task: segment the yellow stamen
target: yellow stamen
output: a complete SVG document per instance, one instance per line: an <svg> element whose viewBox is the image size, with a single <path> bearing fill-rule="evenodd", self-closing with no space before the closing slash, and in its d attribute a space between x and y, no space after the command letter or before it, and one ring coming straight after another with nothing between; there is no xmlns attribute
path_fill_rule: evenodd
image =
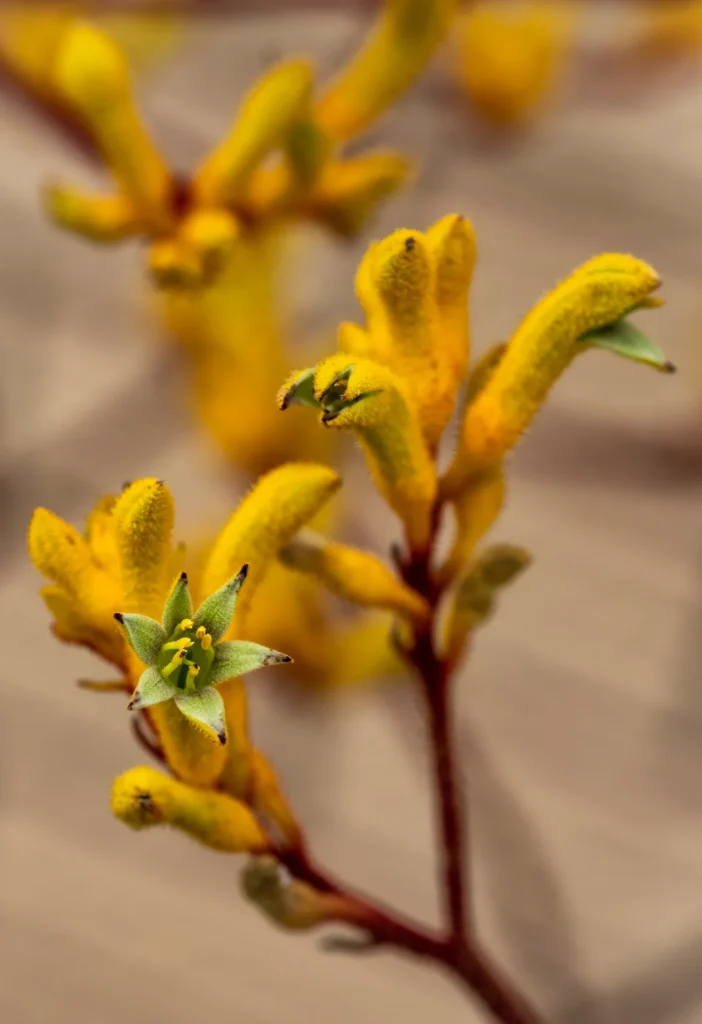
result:
<svg viewBox="0 0 702 1024"><path fill-rule="evenodd" d="M166 643L163 647L163 650L167 650L184 651L193 646L194 641L186 637L184 637L177 640Z"/></svg>
<svg viewBox="0 0 702 1024"><path fill-rule="evenodd" d="M206 651L211 647L212 643L212 638L209 633L205 633L204 637L201 640L201 645L202 649Z"/></svg>
<svg viewBox="0 0 702 1024"><path fill-rule="evenodd" d="M199 666L192 664L188 669L188 676L195 677L199 674L200 670Z"/></svg>
<svg viewBox="0 0 702 1024"><path fill-rule="evenodd" d="M181 649L175 653L170 662L161 670L161 674L164 678L168 678L173 672L180 668L186 656L186 649Z"/></svg>
<svg viewBox="0 0 702 1024"><path fill-rule="evenodd" d="M194 624L192 620L188 618L186 618L181 621L177 627L178 630L182 631L191 630Z"/></svg>
<svg viewBox="0 0 702 1024"><path fill-rule="evenodd" d="M201 642L206 633L206 628L203 624L196 630L196 636Z"/></svg>

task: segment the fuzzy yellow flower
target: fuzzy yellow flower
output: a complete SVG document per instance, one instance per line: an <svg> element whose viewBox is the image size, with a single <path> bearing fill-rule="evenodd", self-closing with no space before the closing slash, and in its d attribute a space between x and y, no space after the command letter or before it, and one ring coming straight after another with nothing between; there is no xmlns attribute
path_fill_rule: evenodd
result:
<svg viewBox="0 0 702 1024"><path fill-rule="evenodd" d="M136 236L148 239L148 265L155 282L166 288L196 288L216 278L238 238L264 223L298 217L322 221L343 235L359 230L377 203L401 185L408 173L408 163L394 153L380 153L344 158L337 150L347 139L369 126L421 71L448 28L456 0L391 0L365 45L329 89L315 97L314 69L307 60L286 60L271 69L249 90L227 135L187 178L172 172L144 126L135 104L126 57L110 36L91 23L72 17L46 19L52 44L42 52L50 70L41 77L51 100L63 105L88 131L117 183L118 193L99 197L63 184L53 184L46 192L47 208L56 222L95 241L114 242Z"/></svg>
<svg viewBox="0 0 702 1024"><path fill-rule="evenodd" d="M230 797L271 815L283 833L293 835L296 827L267 760L249 743L246 698L240 674L291 658L254 641L245 630L250 599L278 554L314 516L340 485L334 471L309 463L287 464L263 477L240 504L207 554L201 574L192 581L200 606L195 612L184 567L185 549L173 544L174 501L166 485L150 477L127 486L121 495L102 499L90 515L84 535L45 508L36 510L29 529L29 550L36 567L52 582L41 592L55 620L53 629L61 640L86 646L118 668L122 680L116 685L130 694L130 709L147 718L160 743L166 763L183 786L167 791L171 823L194 833L205 828L204 819L196 823L187 810L194 800L187 787L219 788ZM148 802L145 796L124 802L128 787L117 800L125 820L136 827L138 806ZM234 823L249 819L226 803L217 805L226 832L227 808L232 809ZM148 798L155 807L161 798L153 791ZM246 571L239 571L248 563L252 565L242 591ZM212 841L219 849L226 840Z"/></svg>
<svg viewBox="0 0 702 1024"><path fill-rule="evenodd" d="M533 114L554 90L572 42L575 6L568 0L527 0L517 3L500 0L483 0L469 6L458 22L457 38L459 55L457 71L459 82L470 102L480 116L491 123L504 127L510 127L520 123Z"/></svg>
<svg viewBox="0 0 702 1024"><path fill-rule="evenodd" d="M454 515L454 540L443 566L432 569L437 587L445 587L460 576L472 559L476 546L500 514L505 494L504 458L530 424L558 378L578 354L598 347L669 373L673 368L659 349L626 318L637 310L661 304L652 294L661 283L657 273L645 262L624 254L603 254L584 263L531 310L508 343L493 346L469 369L468 295L477 246L471 225L458 215L445 217L425 232L401 230L370 247L357 273L357 294L366 313L366 325L341 324L338 353L307 370L296 372L282 385L277 398L281 410L295 404L318 408L322 425L352 430L358 437L379 491L403 522L411 558L427 557L442 509L449 501ZM306 547L297 539L284 557L303 572L313 573L337 587L339 554L327 548ZM449 469L440 478L436 448L462 390L464 394L459 440Z"/></svg>

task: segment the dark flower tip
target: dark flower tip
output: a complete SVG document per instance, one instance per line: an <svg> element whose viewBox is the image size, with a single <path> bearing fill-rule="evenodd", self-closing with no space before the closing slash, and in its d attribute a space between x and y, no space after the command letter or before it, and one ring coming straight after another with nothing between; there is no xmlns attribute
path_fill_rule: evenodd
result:
<svg viewBox="0 0 702 1024"><path fill-rule="evenodd" d="M405 241L404 245L406 252L410 252L414 249L415 245L415 237L408 237Z"/></svg>
<svg viewBox="0 0 702 1024"><path fill-rule="evenodd" d="M238 575L244 579L247 577L249 569L249 564L247 563L242 566Z"/></svg>
<svg viewBox="0 0 702 1024"><path fill-rule="evenodd" d="M673 362L667 361L663 366L663 372L669 374L673 374L677 372L677 367Z"/></svg>
<svg viewBox="0 0 702 1024"><path fill-rule="evenodd" d="M293 658L292 657L287 655L283 655L282 659L281 657L281 662L286 663L292 662Z"/></svg>
<svg viewBox="0 0 702 1024"><path fill-rule="evenodd" d="M123 623L124 619L124 618L123 614L119 612L115 612L113 618L121 624Z"/></svg>
<svg viewBox="0 0 702 1024"><path fill-rule="evenodd" d="M220 744L222 745L226 745L227 740L227 736L225 732L222 732L218 734L218 739Z"/></svg>
<svg viewBox="0 0 702 1024"><path fill-rule="evenodd" d="M187 582L188 578L187 572L183 571L180 575L180 580L184 582Z"/></svg>

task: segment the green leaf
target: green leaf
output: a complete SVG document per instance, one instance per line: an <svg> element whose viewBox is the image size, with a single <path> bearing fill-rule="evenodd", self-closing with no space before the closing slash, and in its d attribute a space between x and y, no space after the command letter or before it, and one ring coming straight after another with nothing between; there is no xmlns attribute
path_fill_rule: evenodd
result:
<svg viewBox="0 0 702 1024"><path fill-rule="evenodd" d="M209 685L216 685L228 679L268 666L293 661L290 656L253 642L247 641L231 641L218 644L215 648L215 657L208 679Z"/></svg>
<svg viewBox="0 0 702 1024"><path fill-rule="evenodd" d="M123 627L127 635L127 640L139 658L147 665L155 665L167 636L163 628L159 623L147 616L134 613L125 614L115 613L115 618Z"/></svg>
<svg viewBox="0 0 702 1024"><path fill-rule="evenodd" d="M226 632L230 625L235 611L238 595L248 573L248 565L244 565L238 574L213 594L204 600L195 615L193 629L196 630L202 625L212 637L213 643L217 643Z"/></svg>
<svg viewBox="0 0 702 1024"><path fill-rule="evenodd" d="M622 357L650 366L664 373L673 373L676 369L673 363L667 360L662 351L636 326L624 318L589 332L581 337L580 341L589 346L602 348Z"/></svg>
<svg viewBox="0 0 702 1024"><path fill-rule="evenodd" d="M174 697L174 689L161 675L157 668L150 666L142 674L128 706L128 710L139 710L166 702Z"/></svg>
<svg viewBox="0 0 702 1024"><path fill-rule="evenodd" d="M523 548L508 544L499 544L487 548L476 562L472 572L478 574L483 582L492 589L500 588L508 584L531 564L532 558L530 552Z"/></svg>
<svg viewBox="0 0 702 1024"><path fill-rule="evenodd" d="M175 704L184 716L197 726L203 727L214 734L223 746L227 740L224 703L220 694L210 686L201 691L188 695L176 694L174 698Z"/></svg>
<svg viewBox="0 0 702 1024"><path fill-rule="evenodd" d="M166 634L169 638L181 621L192 617L192 602L189 590L187 574L183 572L174 584L164 608L163 619L163 626Z"/></svg>

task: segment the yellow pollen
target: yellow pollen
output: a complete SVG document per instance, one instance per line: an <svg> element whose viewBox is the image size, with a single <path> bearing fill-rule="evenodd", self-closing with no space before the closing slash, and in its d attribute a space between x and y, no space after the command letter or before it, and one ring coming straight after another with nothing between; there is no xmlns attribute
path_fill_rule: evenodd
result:
<svg viewBox="0 0 702 1024"><path fill-rule="evenodd" d="M196 636L201 642L206 633L206 628L203 624L196 630Z"/></svg>
<svg viewBox="0 0 702 1024"><path fill-rule="evenodd" d="M178 625L177 628L181 631L189 630L192 629L194 624L192 620L188 618L184 618Z"/></svg>
<svg viewBox="0 0 702 1024"><path fill-rule="evenodd" d="M200 667L194 664L189 667L188 671L188 675L192 677L196 677L200 671Z"/></svg>
<svg viewBox="0 0 702 1024"><path fill-rule="evenodd" d="M201 640L201 646L203 650L207 650L211 647L212 643L212 638L209 633L205 633L204 637Z"/></svg>

